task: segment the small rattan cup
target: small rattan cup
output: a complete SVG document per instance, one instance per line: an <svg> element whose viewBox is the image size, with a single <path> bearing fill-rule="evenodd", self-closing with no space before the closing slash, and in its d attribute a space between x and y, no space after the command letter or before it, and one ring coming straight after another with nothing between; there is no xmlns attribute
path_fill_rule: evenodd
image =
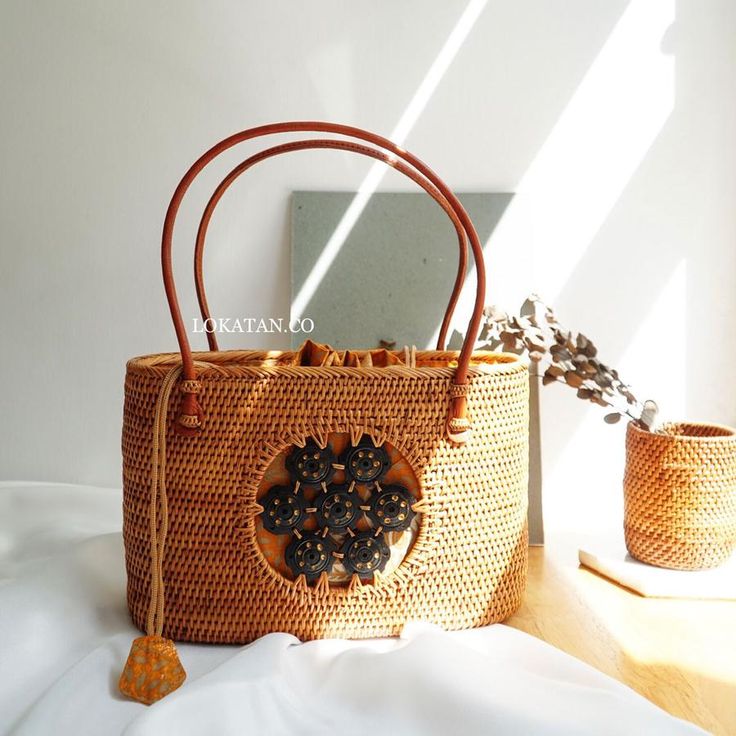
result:
<svg viewBox="0 0 736 736"><path fill-rule="evenodd" d="M630 423L627 430L624 487L625 514L624 521L625 541L629 553L640 561L660 567L688 570L716 567L727 559L736 547L736 430L724 426L694 423L668 423L656 432L648 432Z"/></svg>

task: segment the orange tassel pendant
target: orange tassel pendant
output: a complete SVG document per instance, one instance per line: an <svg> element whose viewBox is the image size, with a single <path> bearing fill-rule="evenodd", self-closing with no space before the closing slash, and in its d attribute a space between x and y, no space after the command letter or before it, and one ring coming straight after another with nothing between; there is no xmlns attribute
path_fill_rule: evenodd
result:
<svg viewBox="0 0 736 736"><path fill-rule="evenodd" d="M137 637L133 643L127 660L119 681L119 689L125 695L139 702L150 705L181 686L186 678L186 674L181 664L173 641L158 635Z"/></svg>

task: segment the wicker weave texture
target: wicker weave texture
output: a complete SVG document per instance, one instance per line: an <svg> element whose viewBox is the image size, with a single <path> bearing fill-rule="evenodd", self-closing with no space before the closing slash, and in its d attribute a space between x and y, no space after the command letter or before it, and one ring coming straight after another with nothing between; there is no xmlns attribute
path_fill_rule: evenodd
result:
<svg viewBox="0 0 736 736"><path fill-rule="evenodd" d="M644 562L657 566L678 569L699 569L717 566L728 558L736 546L736 433L732 429L716 425L689 423L666 424L659 432L647 432L629 423L626 441L626 468L624 482L625 516L624 524L626 545L631 555Z"/></svg>
<svg viewBox="0 0 736 736"><path fill-rule="evenodd" d="M243 643L275 630L291 633L303 640L327 637L359 638L397 635L408 620L429 620L449 629L468 628L502 620L518 608L527 579L528 373L516 355L474 353L467 398L473 434L464 446L446 440L445 429L457 352L418 352L416 368L292 367L293 353L227 352L196 354L205 421L199 437L183 437L172 430L182 394L176 390L168 410L166 474L170 522L163 572L166 589L164 636L180 640ZM397 570L370 583L324 589L285 579L266 560L255 538L256 493L266 467L289 445L303 443L307 437L325 438L332 432L368 433L377 442L389 441L406 458L416 474L426 506L415 543ZM123 436L124 526L129 605L135 624L143 629L150 597L151 572L149 510L154 405L164 376L181 358L178 354L140 357L127 363Z"/></svg>

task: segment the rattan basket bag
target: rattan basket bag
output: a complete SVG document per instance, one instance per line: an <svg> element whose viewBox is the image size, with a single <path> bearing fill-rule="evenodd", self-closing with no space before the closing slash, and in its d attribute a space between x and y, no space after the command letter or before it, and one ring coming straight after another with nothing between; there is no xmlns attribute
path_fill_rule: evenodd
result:
<svg viewBox="0 0 736 736"><path fill-rule="evenodd" d="M518 607L526 582L527 532L528 379L526 366L517 356L473 351L484 304L485 276L481 243L460 201L424 163L386 139L356 128L326 123L300 122L268 125L238 133L217 144L194 163L176 189L166 215L162 241L163 280L181 352L133 358L127 365L123 432L124 529L129 605L134 623L148 634L135 642L120 682L122 691L149 704L179 685L185 678L171 639L200 642L243 643L277 630L301 638L394 636L408 620L427 620L453 630L503 620ZM296 352L218 351L214 334L208 335L211 351L193 354L179 308L172 272L171 252L174 223L183 196L199 172L220 153L245 140L294 131L337 135L341 138L292 141L256 153L233 170L216 189L202 216L195 249L195 281L203 318L210 316L201 275L204 239L215 205L232 182L256 163L281 153L310 148L342 149L378 159L406 174L438 202L453 222L460 248L459 269L436 351L334 351L314 344ZM445 334L465 276L467 242L475 259L477 290L474 309L460 353L444 350Z"/></svg>

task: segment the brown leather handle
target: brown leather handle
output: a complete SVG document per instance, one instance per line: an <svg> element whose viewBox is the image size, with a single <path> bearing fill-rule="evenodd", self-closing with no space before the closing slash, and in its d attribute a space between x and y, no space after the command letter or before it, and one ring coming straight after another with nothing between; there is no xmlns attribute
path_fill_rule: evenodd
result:
<svg viewBox="0 0 736 736"><path fill-rule="evenodd" d="M465 386L468 381L468 371L471 354L480 328L485 297L485 274L482 249L478 236L467 213L458 199L441 179L422 161L386 138L355 127L316 121L295 121L258 126L232 135L212 147L196 160L178 184L168 207L163 227L161 256L164 286L182 357L183 389L184 393L179 420L180 430L187 434L196 434L201 428L203 413L196 399L198 388L192 353L175 288L171 256L173 233L176 216L186 191L204 167L221 153L244 141L269 135L294 132L331 133L363 140L389 151L418 171L437 188L455 212L468 237L476 264L477 287L474 308L460 353L450 400L450 410L447 425L448 438L459 443L465 442L469 432L469 423L466 416Z"/></svg>
<svg viewBox="0 0 736 736"><path fill-rule="evenodd" d="M196 292L202 318L204 325L211 316L204 283L203 266L203 256L206 237L210 221L219 202L229 188L239 177L256 164L277 155L295 151L314 149L329 149L346 150L376 159L393 167L423 188L442 208L451 220L457 233L460 254L457 273L453 289L438 336L437 350L441 351L445 349L446 335L463 286L467 263L467 247L464 229L453 209L439 191L429 182L412 168L376 149L348 141L329 139L303 140L282 144L262 151L250 157L239 164L228 173L219 184L208 201L198 227L194 256L194 276ZM211 351L219 351L215 331L206 331L208 345Z"/></svg>

